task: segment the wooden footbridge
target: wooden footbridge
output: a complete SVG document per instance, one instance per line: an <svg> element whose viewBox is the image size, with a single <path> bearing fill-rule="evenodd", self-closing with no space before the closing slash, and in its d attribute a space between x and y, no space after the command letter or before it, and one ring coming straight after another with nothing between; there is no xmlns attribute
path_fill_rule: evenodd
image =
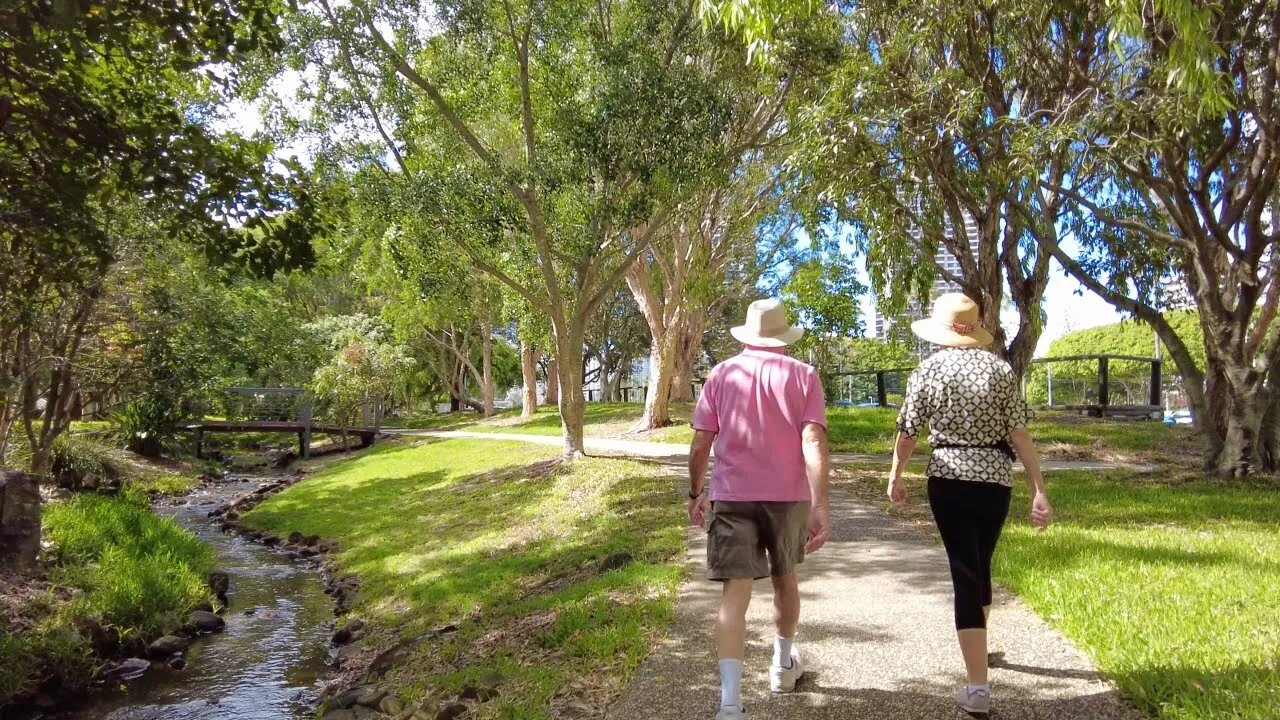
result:
<svg viewBox="0 0 1280 720"><path fill-rule="evenodd" d="M250 432L263 432L297 434L300 457L310 458L312 440L315 435L345 435L357 437L362 448L373 444L380 431L381 415L381 403L374 399L368 399L361 410L361 424L344 426L334 423L315 423L313 419L314 399L301 388L277 388L233 387L226 390L225 416L215 418L203 417L188 424L183 428L193 433L193 444L196 457L202 458L205 433Z"/></svg>

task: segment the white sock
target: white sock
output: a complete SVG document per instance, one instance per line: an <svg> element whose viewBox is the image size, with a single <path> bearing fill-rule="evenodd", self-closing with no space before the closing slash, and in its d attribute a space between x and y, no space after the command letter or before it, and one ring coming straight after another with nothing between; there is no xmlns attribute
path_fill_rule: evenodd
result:
<svg viewBox="0 0 1280 720"><path fill-rule="evenodd" d="M792 660L793 638L787 638L780 636L776 636L775 641L774 664L785 669L789 669L792 664Z"/></svg>
<svg viewBox="0 0 1280 720"><path fill-rule="evenodd" d="M976 685L968 684L967 687L967 692L971 695L980 691L990 697L990 689L989 684Z"/></svg>
<svg viewBox="0 0 1280 720"><path fill-rule="evenodd" d="M721 679L721 708L737 707L741 709L741 681L743 669L743 661L738 659L720 659L719 664Z"/></svg>

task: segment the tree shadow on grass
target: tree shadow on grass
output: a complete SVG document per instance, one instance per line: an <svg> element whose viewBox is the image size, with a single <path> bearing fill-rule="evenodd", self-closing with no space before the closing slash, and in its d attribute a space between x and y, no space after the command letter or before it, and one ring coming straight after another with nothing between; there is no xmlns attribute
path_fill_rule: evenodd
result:
<svg viewBox="0 0 1280 720"><path fill-rule="evenodd" d="M1280 717L1280 655L1265 661L1249 664L1238 663L1211 670L1175 665L1150 665L1131 671L1112 674L1109 678L1122 690L1134 698L1150 713L1164 716L1207 718L1211 717L1268 718Z"/></svg>

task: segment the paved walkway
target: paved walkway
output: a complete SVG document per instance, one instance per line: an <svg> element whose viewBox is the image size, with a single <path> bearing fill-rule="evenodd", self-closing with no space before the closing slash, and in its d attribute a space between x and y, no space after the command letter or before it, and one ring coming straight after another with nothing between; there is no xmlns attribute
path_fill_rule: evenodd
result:
<svg viewBox="0 0 1280 720"><path fill-rule="evenodd" d="M687 456L688 445L612 438L598 438L586 437L585 441L588 453L595 455L638 457L684 463ZM557 447L562 445L561 436L489 432L461 431L439 431L396 429L383 429L384 434L444 438L476 438L517 441ZM1155 466L1136 464L1123 464L1098 461L1075 461L1041 460L1043 471L1095 471L1126 470L1136 472L1150 472L1156 470ZM891 458L885 455L832 452L830 457L834 465L878 465L888 468ZM1021 470L1021 464L1015 464L1015 470Z"/></svg>
<svg viewBox="0 0 1280 720"><path fill-rule="evenodd" d="M964 717L949 699L963 677L953 631L950 579L941 545L834 487L831 496L832 540L802 566L802 619L798 641L808 672L793 695L772 696L768 691L767 667L772 653L772 611L768 581L759 582L750 612L744 699L754 720L919 720ZM1000 720L1132 720L1140 717L1097 672L1089 660L1017 599L999 590L991 624L993 718ZM718 704L718 681L712 630L720 586L702 580L705 554L704 533L691 528L687 566L689 579L681 587L677 618L662 644L646 659L632 683L607 714L607 720L711 720ZM685 460L685 446L620 440L587 439L589 452L640 456L673 463ZM436 437L478 437L560 445L559 437L465 432L413 432Z"/></svg>

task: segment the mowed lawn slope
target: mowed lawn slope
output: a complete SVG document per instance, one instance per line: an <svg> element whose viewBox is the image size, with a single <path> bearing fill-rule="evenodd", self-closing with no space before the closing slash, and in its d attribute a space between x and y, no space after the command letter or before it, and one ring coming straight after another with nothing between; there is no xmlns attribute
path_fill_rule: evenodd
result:
<svg viewBox="0 0 1280 720"><path fill-rule="evenodd" d="M621 687L673 614L684 549L682 506L675 479L651 465L628 461L592 458L561 464L552 448L484 440L419 441L384 444L361 456L334 464L274 497L247 515L246 522L279 533L298 531L337 540L342 551L335 558L342 571L358 573L362 584L353 615L371 622L370 645L385 646L421 638L443 625L457 623L458 630L426 642L387 678L404 697L418 700L457 694L467 683L495 670L505 678L499 698L481 706L480 717L543 718L572 703L603 704Z"/></svg>
<svg viewBox="0 0 1280 720"><path fill-rule="evenodd" d="M1011 516L994 563L997 579L1088 653L1125 694L1156 717L1172 720L1264 720L1280 718L1280 509L1280 486L1273 481L1229 484L1206 480L1161 483L1148 476L1062 472L1046 476L1058 518L1048 532L1037 532L1025 521L1029 501L1020 478ZM883 497L883 472L841 470L837 481L875 503L888 506ZM930 527L922 477L911 478L912 498L906 508L892 510ZM993 617L993 651L1000 651L999 615ZM1019 658L1002 658L1016 672ZM1051 669L1025 668L1021 671L1052 673Z"/></svg>
<svg viewBox="0 0 1280 720"><path fill-rule="evenodd" d="M1067 460L1080 459L1143 462L1175 461L1195 466L1198 447L1194 431L1184 426L1172 426L1150 421L1101 420L1055 412L1040 411L1029 427L1045 457ZM834 408L828 408L829 435L832 451L886 455L891 453L896 431L897 410L890 408ZM644 433L631 432L643 409L639 404L588 403L585 410L586 435L590 437L622 437L659 442L688 443L694 434L688 423L693 408L688 403L674 403L671 408L672 426ZM488 420L479 419L474 413L437 415L387 420L388 425L408 428L544 435L560 435L560 418L554 408L544 407L533 418L521 418L519 409L505 411ZM927 446L922 444L920 452L927 452Z"/></svg>

